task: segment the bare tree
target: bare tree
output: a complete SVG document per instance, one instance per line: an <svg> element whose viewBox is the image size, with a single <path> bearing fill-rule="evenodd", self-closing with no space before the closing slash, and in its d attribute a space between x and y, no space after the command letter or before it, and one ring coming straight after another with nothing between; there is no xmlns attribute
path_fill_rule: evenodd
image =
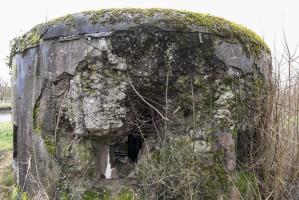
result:
<svg viewBox="0 0 299 200"><path fill-rule="evenodd" d="M2 80L0 78L0 101L2 101L6 98L10 98L11 94L11 87L8 81Z"/></svg>

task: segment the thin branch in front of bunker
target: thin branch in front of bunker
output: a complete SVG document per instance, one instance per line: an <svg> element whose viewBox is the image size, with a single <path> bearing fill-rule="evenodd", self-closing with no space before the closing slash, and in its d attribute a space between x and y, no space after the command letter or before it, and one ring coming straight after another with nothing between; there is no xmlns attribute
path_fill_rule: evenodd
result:
<svg viewBox="0 0 299 200"><path fill-rule="evenodd" d="M157 134L161 145L163 145L162 137L161 136L159 132L158 128L156 124L156 120L155 120L152 112L151 110L151 114L153 125Z"/></svg>
<svg viewBox="0 0 299 200"><path fill-rule="evenodd" d="M168 118L168 91L169 79L169 75L170 69L169 71L170 65L171 64L168 64L167 71L166 81L165 96L165 117ZM167 130L167 120L164 121L165 130Z"/></svg>
<svg viewBox="0 0 299 200"><path fill-rule="evenodd" d="M57 140L57 132L60 120L61 112L62 112L62 108L66 98L68 90L70 89L68 87L67 90L66 90L61 104L60 105L60 106L57 118L56 123L54 134L55 140L55 146L56 148Z"/></svg>
<svg viewBox="0 0 299 200"><path fill-rule="evenodd" d="M83 180L84 180L85 177L87 173L90 168L90 166L89 164L83 174L81 182L80 182L78 186L80 186L77 188L81 188L81 187L83 183L82 179ZM73 192L72 195L69 199L72 200L73 199L75 194ZM77 189L76 191L79 192L81 192Z"/></svg>
<svg viewBox="0 0 299 200"><path fill-rule="evenodd" d="M136 125L140 133L140 135L141 135L145 145L146 145L146 149L148 154L149 154L149 147L146 141L141 127L143 125L139 125L137 121Z"/></svg>
<svg viewBox="0 0 299 200"><path fill-rule="evenodd" d="M195 128L196 123L195 120L195 103L194 92L193 79L193 75L191 78L191 86L192 102L192 115L193 131L193 136L191 132L190 131L190 136L192 140L194 140ZM195 149L195 142L193 142L193 152Z"/></svg>
<svg viewBox="0 0 299 200"><path fill-rule="evenodd" d="M127 76L128 78L128 82L129 80L130 85L134 91L140 98L141 100L154 110L160 115L162 119L166 120L170 120L162 114L161 113L161 112L147 101L145 99L136 89L133 85L129 76Z"/></svg>
<svg viewBox="0 0 299 200"><path fill-rule="evenodd" d="M37 184L40 189L40 190L44 188L44 186L42 182L40 180L39 172L37 164L36 153L35 148L33 148L34 158L35 169L37 178Z"/></svg>
<svg viewBox="0 0 299 200"><path fill-rule="evenodd" d="M31 154L28 159L27 164L27 166L28 164L27 169L24 181L22 189L23 192L25 189L25 187L29 172L31 165Z"/></svg>

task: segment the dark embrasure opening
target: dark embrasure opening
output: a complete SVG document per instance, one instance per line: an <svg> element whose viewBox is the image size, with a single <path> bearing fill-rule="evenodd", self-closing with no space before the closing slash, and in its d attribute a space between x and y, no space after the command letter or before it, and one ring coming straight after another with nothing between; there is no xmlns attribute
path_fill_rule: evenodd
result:
<svg viewBox="0 0 299 200"><path fill-rule="evenodd" d="M14 123L13 126L13 158L16 159L18 154L17 149L17 127Z"/></svg>

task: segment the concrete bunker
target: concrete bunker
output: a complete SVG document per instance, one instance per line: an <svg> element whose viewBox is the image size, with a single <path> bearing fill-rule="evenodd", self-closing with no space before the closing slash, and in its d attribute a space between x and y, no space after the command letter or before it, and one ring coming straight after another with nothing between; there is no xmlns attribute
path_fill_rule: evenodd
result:
<svg viewBox="0 0 299 200"><path fill-rule="evenodd" d="M153 9L115 9L73 14L35 27L28 33L16 39L12 47L10 63L13 71L14 100L13 123L17 127L14 141L17 154L14 158L17 184L32 197L41 190L53 199L90 199L89 197L101 198L109 192L109 198L114 199L126 188L135 189L137 177L143 173L140 164L150 153L160 159L159 152L165 143L173 141L180 145L192 147L192 154L198 161L199 177L203 178L196 187L204 188L195 194L194 199L215 199L220 196L228 196L230 184L227 177L236 173L237 152L245 152L241 157L246 157L246 149L242 151L235 148L238 135L256 134L262 117L263 110L267 96L271 67L270 51L260 38L245 28L220 18L181 11ZM175 146L178 151L182 148Z"/></svg>

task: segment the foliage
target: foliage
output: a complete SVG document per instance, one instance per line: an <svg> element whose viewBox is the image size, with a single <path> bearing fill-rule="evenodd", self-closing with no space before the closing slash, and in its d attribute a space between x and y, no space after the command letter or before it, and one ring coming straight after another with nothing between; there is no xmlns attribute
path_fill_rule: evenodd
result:
<svg viewBox="0 0 299 200"><path fill-rule="evenodd" d="M14 200L29 200L29 198L27 192L21 192L21 189L19 187L15 186L14 186L11 199Z"/></svg>
<svg viewBox="0 0 299 200"><path fill-rule="evenodd" d="M129 188L125 188L121 190L121 191L116 198L116 200L140 200L137 196L133 191L128 189Z"/></svg>
<svg viewBox="0 0 299 200"><path fill-rule="evenodd" d="M8 81L5 81L0 79L0 104L1 102L3 99L4 98L9 98L11 95L11 87ZM9 103L7 102L2 102L3 103Z"/></svg>
<svg viewBox="0 0 299 200"><path fill-rule="evenodd" d="M110 193L111 192L104 190L100 192L92 190L88 190L84 192L84 200L110 200Z"/></svg>
<svg viewBox="0 0 299 200"><path fill-rule="evenodd" d="M164 144L159 150L147 154L143 157L138 165L138 171L137 175L138 181L138 186L143 196L147 199L206 199L217 199L220 195L224 195L228 192L229 182L227 178L227 174L221 161L223 160L221 152L206 152L201 154L194 152L192 143L189 141L173 141Z"/></svg>
<svg viewBox="0 0 299 200"><path fill-rule="evenodd" d="M237 173L236 174L236 178L235 176L234 183L235 185L239 191L243 199L247 200L252 199L252 200L256 200L260 199L260 194L256 177L254 173L255 172L239 172Z"/></svg>

